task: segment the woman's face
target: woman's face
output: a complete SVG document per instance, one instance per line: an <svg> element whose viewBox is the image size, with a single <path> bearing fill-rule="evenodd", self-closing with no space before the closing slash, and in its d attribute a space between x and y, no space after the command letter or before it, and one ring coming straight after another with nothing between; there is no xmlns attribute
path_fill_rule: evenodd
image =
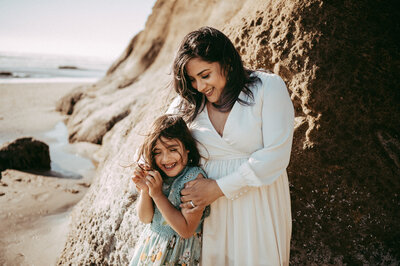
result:
<svg viewBox="0 0 400 266"><path fill-rule="evenodd" d="M203 60L199 58L190 59L186 65L186 71L190 79L193 88L205 95L208 101L212 103L217 103L219 100L223 90L226 84L226 77L219 63L217 62L210 63Z"/></svg>
<svg viewBox="0 0 400 266"><path fill-rule="evenodd" d="M174 177L178 175L184 168L187 164L188 160L188 150L186 150L182 142L177 139L170 139L163 137L159 138L156 143L153 149L153 154L155 162L159 169L165 173L168 177Z"/></svg>

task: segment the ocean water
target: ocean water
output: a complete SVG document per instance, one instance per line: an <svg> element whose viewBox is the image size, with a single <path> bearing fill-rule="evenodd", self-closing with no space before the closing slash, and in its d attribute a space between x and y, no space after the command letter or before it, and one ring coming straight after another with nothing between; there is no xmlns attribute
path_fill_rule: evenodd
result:
<svg viewBox="0 0 400 266"><path fill-rule="evenodd" d="M43 55L31 54L21 54L0 52L0 84L17 83L65 82L94 82L104 76L111 63L101 59L80 57ZM63 122L59 122L52 130L45 132L39 132L27 135L42 141L49 145L51 161L51 171L47 171L39 174L55 176L67 178L89 178L94 175L95 167L90 159L82 157L74 151L71 144L69 144L67 128ZM7 142L14 140L10 135L8 140L0 138L0 146Z"/></svg>
<svg viewBox="0 0 400 266"><path fill-rule="evenodd" d="M94 175L95 168L91 160L83 157L76 153L71 147L68 141L68 132L66 127L63 122L58 122L52 130L39 134L35 137L43 141L49 145L49 149L51 161L51 175L56 176L70 178L81 178L83 177L90 178Z"/></svg>
<svg viewBox="0 0 400 266"><path fill-rule="evenodd" d="M72 56L66 56L46 55L32 54L12 53L0 52L0 83L29 82L36 82L40 81L47 82L67 81L76 82L93 82L104 76L108 68L113 62L96 58Z"/></svg>

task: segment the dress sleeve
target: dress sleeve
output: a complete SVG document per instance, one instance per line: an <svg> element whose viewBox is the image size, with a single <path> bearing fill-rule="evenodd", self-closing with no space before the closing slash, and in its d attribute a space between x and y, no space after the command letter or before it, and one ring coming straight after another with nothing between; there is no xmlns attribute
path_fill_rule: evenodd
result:
<svg viewBox="0 0 400 266"><path fill-rule="evenodd" d="M180 103L182 98L179 95L175 97L168 108L166 112L166 114L178 114L179 112L179 107L178 109L179 103Z"/></svg>
<svg viewBox="0 0 400 266"><path fill-rule="evenodd" d="M228 175L217 180L217 183L226 197L234 200L247 191L248 187L254 187L272 184L280 175L286 172L286 169L289 163L294 129L294 109L285 84L279 76L275 75L270 76L262 79L262 87L261 100L262 108L261 112L262 118L262 125L263 148L254 152L245 163L240 166L238 170Z"/></svg>

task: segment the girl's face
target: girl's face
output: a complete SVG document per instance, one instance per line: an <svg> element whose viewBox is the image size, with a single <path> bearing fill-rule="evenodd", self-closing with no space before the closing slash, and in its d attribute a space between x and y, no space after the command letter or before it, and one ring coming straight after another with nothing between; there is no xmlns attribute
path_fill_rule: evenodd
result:
<svg viewBox="0 0 400 266"><path fill-rule="evenodd" d="M187 164L189 151L185 149L184 145L177 139L170 139L162 137L157 140L156 144L153 149L153 154L156 164L162 172L163 171L168 177L174 177L178 175L184 168Z"/></svg>
<svg viewBox="0 0 400 266"><path fill-rule="evenodd" d="M201 93L205 95L208 101L212 103L217 103L219 100L223 90L226 84L226 77L222 70L221 65L217 62L210 63L198 58L190 59L186 65L186 71L190 79L192 87Z"/></svg>

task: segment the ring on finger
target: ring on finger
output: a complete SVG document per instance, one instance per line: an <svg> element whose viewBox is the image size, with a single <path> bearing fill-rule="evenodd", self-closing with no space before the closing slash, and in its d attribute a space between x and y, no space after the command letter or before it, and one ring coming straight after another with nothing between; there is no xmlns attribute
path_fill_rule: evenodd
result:
<svg viewBox="0 0 400 266"><path fill-rule="evenodd" d="M196 207L194 203L192 202L194 201L189 201L190 205L194 208Z"/></svg>

